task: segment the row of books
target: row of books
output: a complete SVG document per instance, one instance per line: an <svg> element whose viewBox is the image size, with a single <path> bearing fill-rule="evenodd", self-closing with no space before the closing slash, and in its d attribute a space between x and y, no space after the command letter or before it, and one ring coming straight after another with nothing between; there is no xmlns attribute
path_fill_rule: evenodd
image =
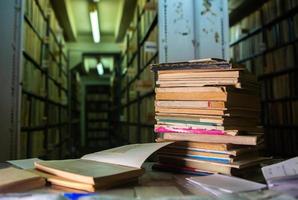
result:
<svg viewBox="0 0 298 200"><path fill-rule="evenodd" d="M44 125L46 121L45 112L45 102L25 94L22 94L21 103L21 108L22 106L21 113L21 126L24 127L28 128L29 127L35 127L42 126Z"/></svg>
<svg viewBox="0 0 298 200"><path fill-rule="evenodd" d="M60 26L54 11L51 5L52 4L48 4L49 21L50 24L49 24L52 31L55 35L59 41L60 43L63 39L63 35L62 30Z"/></svg>
<svg viewBox="0 0 298 200"><path fill-rule="evenodd" d="M270 0L262 6L262 10L264 23L267 23L284 14L290 10L295 8L298 6L298 2L295 0Z"/></svg>
<svg viewBox="0 0 298 200"><path fill-rule="evenodd" d="M27 158L27 153L28 155L27 149L28 143L27 145L28 136L28 132L25 132L21 130L20 135L20 144L19 148L23 151L20 152L20 159L24 159Z"/></svg>
<svg viewBox="0 0 298 200"><path fill-rule="evenodd" d="M154 133L154 128L152 127L143 127L141 128L140 141L141 143L154 142L156 137Z"/></svg>
<svg viewBox="0 0 298 200"><path fill-rule="evenodd" d="M296 14L295 16L294 14L293 21L293 26L295 34L295 38L298 38L298 14Z"/></svg>
<svg viewBox="0 0 298 200"><path fill-rule="evenodd" d="M44 131L33 131L29 133L27 132L21 132L20 137L20 149L22 150L20 153L20 158L24 158L22 159L28 158L28 155L34 157L38 157L43 156L45 152L44 143ZM29 138L31 138L31 142L29 146L27 142Z"/></svg>
<svg viewBox="0 0 298 200"><path fill-rule="evenodd" d="M25 58L24 57L23 64L23 69L22 82L22 86L24 90L28 91L40 96L45 96L46 94L46 87L45 89L46 78L45 74L39 69L30 61Z"/></svg>
<svg viewBox="0 0 298 200"><path fill-rule="evenodd" d="M59 128L55 128L57 127L48 129L48 145L49 149L51 149L55 148L55 144L56 146L60 141L60 140L59 136L60 132Z"/></svg>
<svg viewBox="0 0 298 200"><path fill-rule="evenodd" d="M141 10L143 9L145 10L143 14L140 19L139 25L140 37L142 39L144 38L146 33L148 32L149 28L151 25L153 21L157 14L157 0L151 0L144 3L143 2L140 6Z"/></svg>
<svg viewBox="0 0 298 200"><path fill-rule="evenodd" d="M149 35L148 39L145 42L143 46L141 46L140 53L140 60L141 66L145 66L152 58L157 52L158 46L157 48L158 40L158 28L159 27L155 26Z"/></svg>
<svg viewBox="0 0 298 200"><path fill-rule="evenodd" d="M87 94L86 97L86 101L109 101L110 99L109 95L105 94L96 94L92 93L94 94Z"/></svg>
<svg viewBox="0 0 298 200"><path fill-rule="evenodd" d="M264 101L278 99L296 97L298 96L298 91L297 80L296 76L298 75L297 72L293 72L293 73L276 76L271 79L269 79L262 81L262 86L263 84L262 91L262 98Z"/></svg>
<svg viewBox="0 0 298 200"><path fill-rule="evenodd" d="M29 116L30 110L30 97L29 99L28 95L22 94L21 103L21 114L20 118L22 126L23 127L29 127L30 125L29 119L30 115Z"/></svg>
<svg viewBox="0 0 298 200"><path fill-rule="evenodd" d="M298 105L297 101L289 101L287 102L279 102L267 103L264 107L264 114L265 112L264 122L266 126L284 126L282 125L289 126L293 126L298 125L298 113L297 111Z"/></svg>
<svg viewBox="0 0 298 200"><path fill-rule="evenodd" d="M58 82L60 75L60 69L58 64L55 60L51 59L49 59L48 64L48 72L51 77L55 77L55 78Z"/></svg>
<svg viewBox="0 0 298 200"><path fill-rule="evenodd" d="M274 51L266 53L265 57L266 61L266 65L264 65L264 73L269 74L273 72L277 72L288 68L293 68L295 65L295 57L294 53L295 53L293 45L289 45L282 48L280 48Z"/></svg>
<svg viewBox="0 0 298 200"><path fill-rule="evenodd" d="M237 41L239 39L243 36L256 29L261 27L261 12L260 10L256 10L233 26L230 29L230 41L233 42Z"/></svg>
<svg viewBox="0 0 298 200"><path fill-rule="evenodd" d="M121 134L121 138L131 143L139 142L140 141L145 142L152 141L153 134L147 130L151 129L147 127L142 130L142 134L138 133L139 130L137 124L139 120L144 124L149 124L154 121L153 116L154 111L152 101L153 103L153 96L148 96L139 100L141 104L139 108L136 101L138 94L142 96L153 91L154 81L154 76L149 70L149 66L145 67L152 58L156 55L157 51L158 29L156 25L153 29L148 32L151 25L156 16L157 0L141 0L137 2L137 9L135 9L133 19L127 34L126 41L129 45L123 48L123 54L121 63L122 73L126 73L125 77L122 78L121 83L121 90L127 89L121 96L121 104L125 106L128 102L127 100L135 102L127 106L122 108L121 121L123 122L134 123L131 125L123 124L120 129ZM144 38L147 33L149 35L138 51L138 46ZM139 79L135 79L138 72L138 67L142 69ZM138 112L141 112L141 119L138 119ZM159 59L156 57L152 62L153 64ZM138 66L138 58L140 61L140 65ZM127 88L129 82L131 84L129 88ZM128 67L127 64L128 60L130 62ZM133 60L133 56L135 56Z"/></svg>
<svg viewBox="0 0 298 200"><path fill-rule="evenodd" d="M43 17L42 13L37 4L35 0L30 0L25 2L25 15L31 23L38 33L42 38L45 37L46 33L46 22L44 18Z"/></svg>
<svg viewBox="0 0 298 200"><path fill-rule="evenodd" d="M50 6L50 0L35 0L41 8L42 12L46 15L47 14L47 10Z"/></svg>
<svg viewBox="0 0 298 200"><path fill-rule="evenodd" d="M109 128L109 124L108 121L102 122L104 121L88 121L87 124L88 128L93 129L105 129Z"/></svg>
<svg viewBox="0 0 298 200"><path fill-rule="evenodd" d="M243 64L249 72L251 72L257 76L263 75L264 73L264 61L262 56L257 56L251 59L246 60Z"/></svg>
<svg viewBox="0 0 298 200"><path fill-rule="evenodd" d="M87 119L90 120L101 120L105 119L108 120L108 113L104 113L92 112L88 112L87 115Z"/></svg>
<svg viewBox="0 0 298 200"><path fill-rule="evenodd" d="M231 56L235 62L242 61L240 60L246 59L252 56L257 55L261 53L265 50L265 47L263 39L262 33L258 33L239 43L231 47L232 50L231 51L232 55Z"/></svg>
<svg viewBox="0 0 298 200"><path fill-rule="evenodd" d="M286 19L269 27L266 31L267 44L267 48L274 48L274 47L282 45L294 40L295 39L295 35L292 20L290 19Z"/></svg>
<svg viewBox="0 0 298 200"><path fill-rule="evenodd" d="M24 42L23 44L24 50L36 63L40 64L41 56L41 48L42 42L40 39L30 26L25 21L24 26Z"/></svg>
<svg viewBox="0 0 298 200"><path fill-rule="evenodd" d="M55 57L56 60L60 60L59 57L61 52L60 51L60 47L58 41L54 38L58 36L54 35L55 34L51 32L49 36L49 50L51 54L52 52L52 56Z"/></svg>
<svg viewBox="0 0 298 200"><path fill-rule="evenodd" d="M36 158L42 156L44 156L46 150L45 149L44 143L45 139L45 132L43 131L35 131L28 134L31 134L31 146L29 148L31 149L27 149L27 151L31 151L31 157L35 157Z"/></svg>
<svg viewBox="0 0 298 200"><path fill-rule="evenodd" d="M154 97L153 95L150 97L148 97L144 99L141 103L141 119L141 123L146 124L154 124L155 120L154 115L155 115L154 108Z"/></svg>
<svg viewBox="0 0 298 200"><path fill-rule="evenodd" d="M49 99L57 103L60 103L61 101L59 93L59 89L60 90L58 85L52 80L50 79L48 82L48 87Z"/></svg>
<svg viewBox="0 0 298 200"><path fill-rule="evenodd" d="M60 109L59 106L53 105L49 105L48 114L48 124L53 125L58 124L59 122Z"/></svg>
<svg viewBox="0 0 298 200"><path fill-rule="evenodd" d="M221 173L229 175L240 175L246 171L256 167L264 159L258 156L257 150L263 147L262 141L263 131L259 125L260 105L258 94L258 85L256 77L243 69L239 68L234 68L226 61L219 59L204 59L190 62L166 63L152 65L152 69L156 74L158 78L156 82L155 97L155 113L156 123L154 129L157 135L157 142L174 141L176 142L159 151L159 164L153 166L158 169L194 173L198 172L205 173Z"/></svg>

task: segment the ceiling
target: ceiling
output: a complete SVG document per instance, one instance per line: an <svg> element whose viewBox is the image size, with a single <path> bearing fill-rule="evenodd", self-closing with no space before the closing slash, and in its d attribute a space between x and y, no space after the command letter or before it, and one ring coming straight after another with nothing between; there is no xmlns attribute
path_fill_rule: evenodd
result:
<svg viewBox="0 0 298 200"><path fill-rule="evenodd" d="M120 19L122 14L123 0L100 0L97 4L98 11L99 15L99 23L102 40L109 39L114 39L116 36L118 28L120 23ZM89 2L91 1L85 0L70 0L70 7L72 11L74 24L77 35L78 40L92 40L92 36L91 25L89 15Z"/></svg>

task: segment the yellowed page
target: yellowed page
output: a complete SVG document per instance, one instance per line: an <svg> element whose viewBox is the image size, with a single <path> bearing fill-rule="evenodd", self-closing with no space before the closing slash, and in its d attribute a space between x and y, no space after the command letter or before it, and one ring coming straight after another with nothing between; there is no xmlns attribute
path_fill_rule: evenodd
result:
<svg viewBox="0 0 298 200"><path fill-rule="evenodd" d="M173 142L166 142L164 143L151 143L135 144L127 145L115 148L90 154L85 155L80 159L90 160L107 163L115 164L132 167L139 168L141 168L142 165L145 160L153 153L159 149L163 147L172 143Z"/></svg>

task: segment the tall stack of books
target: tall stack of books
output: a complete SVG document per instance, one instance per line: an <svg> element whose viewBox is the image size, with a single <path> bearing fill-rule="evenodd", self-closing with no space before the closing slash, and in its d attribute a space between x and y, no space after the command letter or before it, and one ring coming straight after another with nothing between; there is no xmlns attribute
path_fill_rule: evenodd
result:
<svg viewBox="0 0 298 200"><path fill-rule="evenodd" d="M260 100L258 94L259 87L256 78L242 68L233 68L229 63L224 60L216 59L203 59L194 61L175 63L168 63L152 65L152 70L157 73L155 108L156 116L155 132L157 133L157 142L172 141L178 141L159 151L159 163L154 166L155 168L189 172L200 172L221 173L231 175L236 175L253 167L260 163L264 159L258 156L257 150L263 146L262 129L259 125L260 107Z"/></svg>

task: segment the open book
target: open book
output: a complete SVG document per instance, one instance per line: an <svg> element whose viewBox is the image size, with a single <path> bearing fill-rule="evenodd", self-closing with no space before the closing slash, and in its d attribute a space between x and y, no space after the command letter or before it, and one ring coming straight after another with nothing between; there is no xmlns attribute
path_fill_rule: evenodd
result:
<svg viewBox="0 0 298 200"><path fill-rule="evenodd" d="M154 152L171 143L147 143L143 144L133 144L115 148L86 155L79 159L40 161L35 162L35 168L48 174L43 174L51 184L78 189L82 189L88 191L94 191L97 189L105 188L134 181L138 177L144 173L144 171L141 167L144 161Z"/></svg>

